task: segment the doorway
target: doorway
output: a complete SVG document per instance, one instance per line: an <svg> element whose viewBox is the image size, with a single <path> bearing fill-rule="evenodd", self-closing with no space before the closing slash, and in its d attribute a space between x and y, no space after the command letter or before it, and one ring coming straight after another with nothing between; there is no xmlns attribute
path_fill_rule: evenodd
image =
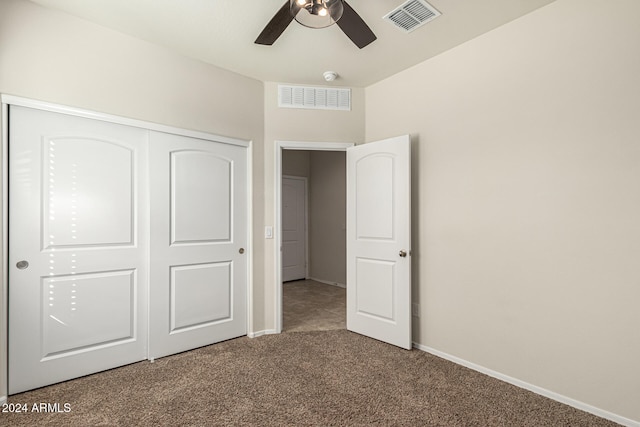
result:
<svg viewBox="0 0 640 427"><path fill-rule="evenodd" d="M346 226L346 156L344 152L329 151L283 150L282 165L283 170L282 187L282 225L281 230L283 242L282 251L283 273L283 328L285 332L329 330L346 328Z"/></svg>
<svg viewBox="0 0 640 427"><path fill-rule="evenodd" d="M346 151L346 231L347 300L346 311L347 329L407 349L411 349L411 171L411 141L408 134L356 146L352 144L283 142L276 141L275 194L276 225L280 227L282 219L281 211L282 159L283 150ZM275 289L275 333L282 332L283 323L282 310L282 245L281 232L276 232L276 249Z"/></svg>
<svg viewBox="0 0 640 427"><path fill-rule="evenodd" d="M278 251L276 255L276 327L277 333L287 330L307 330L311 328L335 328L339 321L336 314L345 317L345 308L340 308L345 298L346 276L346 249L344 241L346 229L346 214L344 206L346 187L345 181L346 169L345 163L346 149L354 145L350 143L319 143L285 142L278 141L276 145L276 181L275 185L276 197L276 247L284 249L283 198L283 175L303 177L308 180L309 193L308 264L305 280L283 283L285 279L283 272L284 251ZM342 176L337 177L326 167L341 169ZM314 165L317 172L315 183L311 171ZM285 314L284 305L292 309Z"/></svg>

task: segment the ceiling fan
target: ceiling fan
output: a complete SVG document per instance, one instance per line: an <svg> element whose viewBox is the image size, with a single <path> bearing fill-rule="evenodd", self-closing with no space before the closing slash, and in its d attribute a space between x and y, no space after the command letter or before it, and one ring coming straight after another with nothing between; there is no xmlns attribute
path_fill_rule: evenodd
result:
<svg viewBox="0 0 640 427"><path fill-rule="evenodd" d="M376 36L353 8L345 0L287 0L269 22L255 41L256 44L271 45L275 42L294 19L304 26L312 28L325 28L335 23L353 42L357 46L361 49L376 40Z"/></svg>

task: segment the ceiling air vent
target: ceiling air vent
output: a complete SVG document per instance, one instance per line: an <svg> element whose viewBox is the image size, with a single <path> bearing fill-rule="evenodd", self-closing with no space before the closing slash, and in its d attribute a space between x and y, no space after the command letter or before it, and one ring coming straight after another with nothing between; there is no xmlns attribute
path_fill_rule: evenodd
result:
<svg viewBox="0 0 640 427"><path fill-rule="evenodd" d="M347 111L351 110L351 90L343 88L314 87L283 85L278 85L278 106L286 108L318 109L329 110L343 110Z"/></svg>
<svg viewBox="0 0 640 427"><path fill-rule="evenodd" d="M408 33L414 30L441 15L435 8L423 0L409 0L383 17L383 19L390 22L405 32Z"/></svg>

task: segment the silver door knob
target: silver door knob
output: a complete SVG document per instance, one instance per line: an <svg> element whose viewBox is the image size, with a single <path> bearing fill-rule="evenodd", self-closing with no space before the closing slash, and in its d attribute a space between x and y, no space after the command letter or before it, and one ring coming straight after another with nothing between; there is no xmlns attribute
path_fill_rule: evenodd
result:
<svg viewBox="0 0 640 427"><path fill-rule="evenodd" d="M23 270L29 267L29 262L25 260L22 260L16 263L16 267L21 270Z"/></svg>
<svg viewBox="0 0 640 427"><path fill-rule="evenodd" d="M399 252L399 256L404 258L405 257L407 256L407 252L404 250L402 250Z"/></svg>

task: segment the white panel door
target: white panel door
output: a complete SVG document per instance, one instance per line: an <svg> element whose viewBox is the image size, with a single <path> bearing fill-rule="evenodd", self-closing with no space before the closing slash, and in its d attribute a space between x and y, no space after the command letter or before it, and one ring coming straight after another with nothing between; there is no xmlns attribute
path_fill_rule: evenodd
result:
<svg viewBox="0 0 640 427"><path fill-rule="evenodd" d="M10 106L9 187L9 394L15 393L145 359L147 352L146 266L147 252L146 145L148 132L136 128L16 106Z"/></svg>
<svg viewBox="0 0 640 427"><path fill-rule="evenodd" d="M156 358L210 344L246 334L247 258L247 150L243 147L157 132L150 133L151 224L150 303L150 359Z"/></svg>
<svg viewBox="0 0 640 427"><path fill-rule="evenodd" d="M410 140L408 135L351 147L347 151L347 329L407 349L411 349L411 231Z"/></svg>
<svg viewBox="0 0 640 427"><path fill-rule="evenodd" d="M283 252L282 256L283 282L302 279L306 279L306 182L303 178L287 177L282 177L282 238Z"/></svg>

